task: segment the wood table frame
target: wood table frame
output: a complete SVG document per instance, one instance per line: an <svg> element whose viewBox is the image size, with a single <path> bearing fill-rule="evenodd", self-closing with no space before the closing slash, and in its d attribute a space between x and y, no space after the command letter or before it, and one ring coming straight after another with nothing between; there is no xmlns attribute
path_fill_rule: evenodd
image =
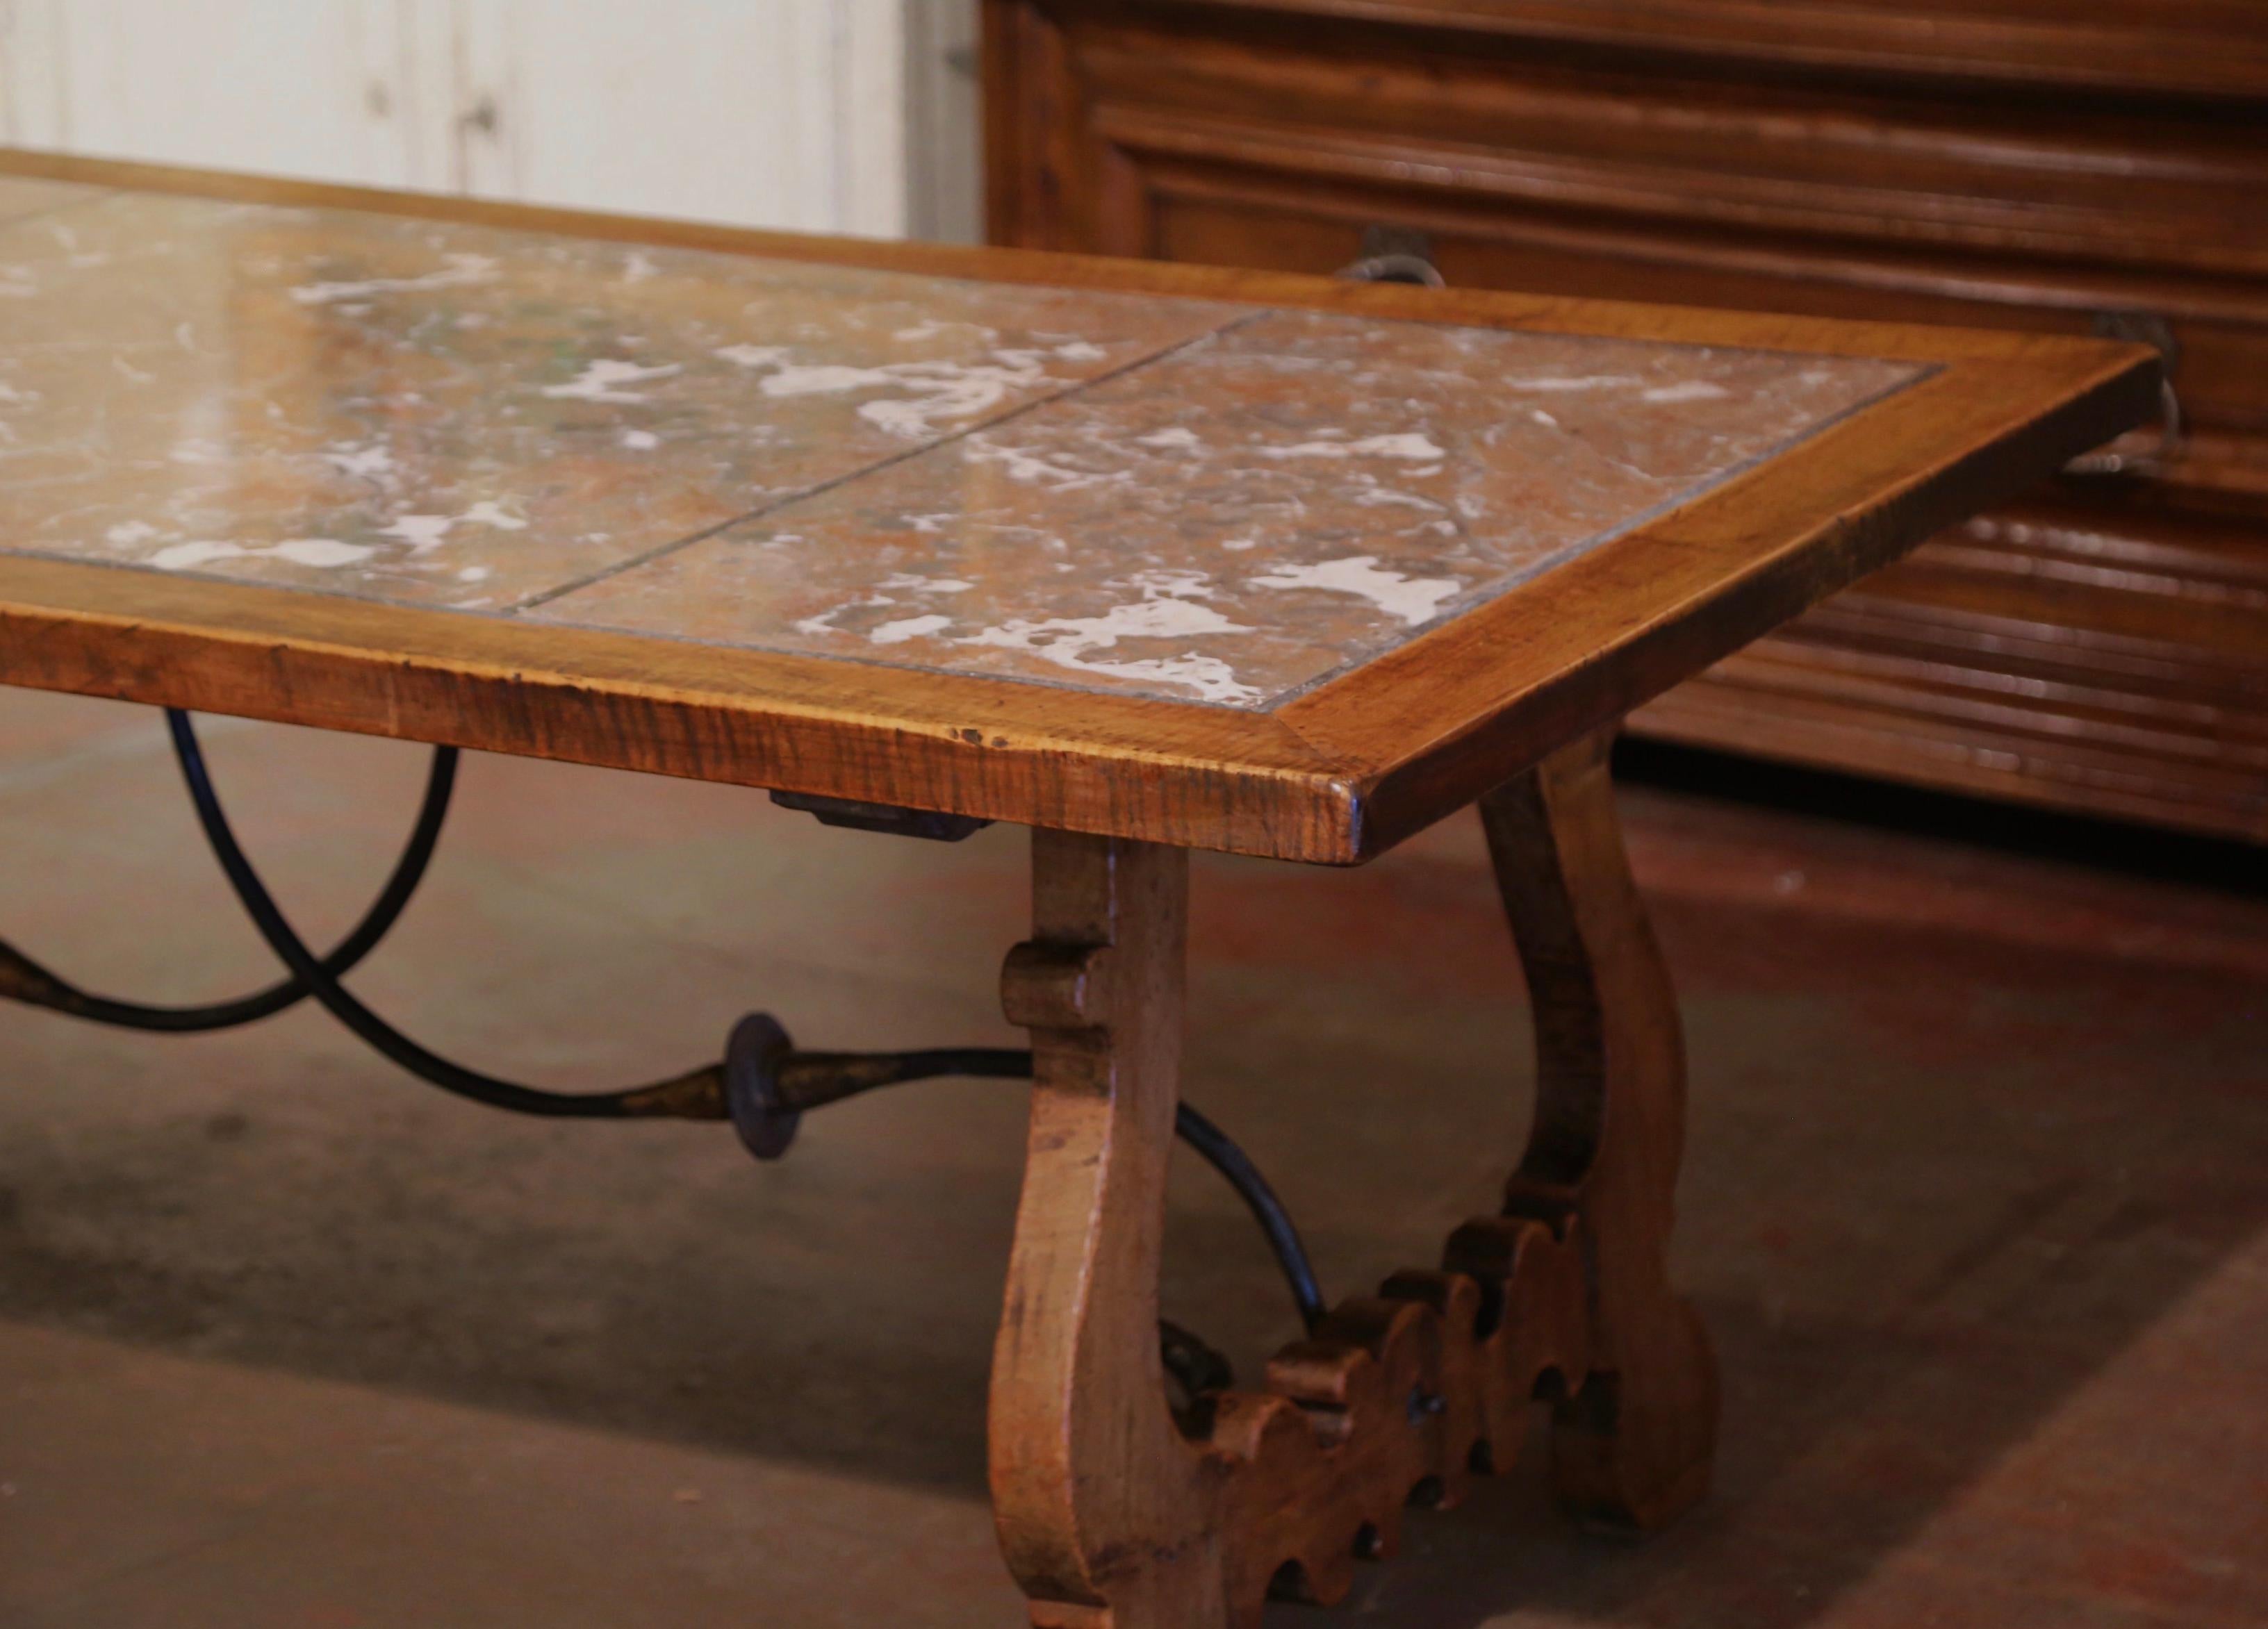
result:
<svg viewBox="0 0 2268 1629"><path fill-rule="evenodd" d="M1620 845L1606 750L1623 714L1920 540L2146 417L2157 400L2154 354L2108 342L1404 289L1042 254L807 238L18 154L0 158L0 174L459 219L565 234L990 279L1257 302L1393 318L1892 357L1929 364L1929 378L1542 578L1266 712L1246 712L450 613L11 554L0 537L0 682L995 819L1034 826L1035 937L1008 956L1003 1000L1036 1053L1029 1150L991 1384L991 1478L1003 1547L1040 1626L1208 1629L1255 1625L1270 1589L1327 1601L1344 1593L1356 1557L1390 1552L1406 1501L1454 1499L1473 1468L1512 1459L1533 1398L1550 1400L1552 1471L1561 1502L1584 1520L1648 1528L1691 1504L1705 1488L1717 1418L1714 1361L1697 1317L1670 1289L1666 1261L1683 1116L1683 1059L1675 1000ZM1263 1391L1228 1391L1172 1414L1155 1338L1165 1175L1179 1090L1189 848L1352 864L1476 802L1530 989L1540 1074L1535 1125L1498 1213L1457 1230L1440 1269L1400 1273L1275 1358Z"/></svg>

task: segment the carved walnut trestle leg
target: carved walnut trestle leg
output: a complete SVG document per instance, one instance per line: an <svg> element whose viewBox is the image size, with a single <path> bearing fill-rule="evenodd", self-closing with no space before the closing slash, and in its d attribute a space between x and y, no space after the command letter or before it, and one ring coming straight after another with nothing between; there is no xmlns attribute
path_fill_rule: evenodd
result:
<svg viewBox="0 0 2268 1629"><path fill-rule="evenodd" d="M1002 1546L1041 1629L1252 1629L1271 1589L1329 1603L1349 1589L1356 1557L1390 1554L1409 1500L1454 1501L1472 1469L1511 1462L1535 1397L1552 1398L1551 1461L1559 1501L1582 1520L1646 1529L1668 1520L1702 1495L1709 1473L1717 1406L1715 1364L1697 1317L1670 1288L1665 1263L1683 1129L1683 1053L1669 981L1630 875L1612 810L1604 732L1565 748L1484 797L1481 806L1496 873L1533 997L1540 1075L1535 1123L1499 1214L1465 1224L1448 1241L1442 1270L1397 1273L1373 1296L1341 1302L1314 1334L1277 1354L1262 1392L1219 1394L1194 1437L1171 1414L1155 1337L1165 1181L1178 1086L1186 947L1187 854L1176 848L1050 832L1035 833L1035 939L1010 954L1003 980L1006 1011L1034 1035L1035 1080L1025 1178L991 1383L991 1479Z"/></svg>

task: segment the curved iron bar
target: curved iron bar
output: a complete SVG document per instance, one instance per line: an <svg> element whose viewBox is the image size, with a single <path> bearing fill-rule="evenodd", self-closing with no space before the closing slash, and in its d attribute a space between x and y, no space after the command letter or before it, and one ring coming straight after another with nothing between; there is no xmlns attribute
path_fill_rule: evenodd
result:
<svg viewBox="0 0 2268 1629"><path fill-rule="evenodd" d="M777 1159L792 1145L803 1112L879 1088L941 1075L1029 1080L1035 1069L1030 1050L976 1049L900 1053L836 1053L797 1051L777 1022L761 1013L741 1022L732 1038L726 1067L728 1108L745 1145L757 1159ZM1283 1202L1241 1147L1200 1112L1184 1101L1176 1106L1175 1134L1228 1183L1258 1222L1291 1290L1303 1326L1312 1334L1325 1310L1324 1298L1302 1240Z"/></svg>
<svg viewBox="0 0 2268 1629"><path fill-rule="evenodd" d="M228 880L263 938L291 972L291 980L254 997L199 1009L164 1009L85 996L0 944L0 994L106 1022L155 1030L210 1029L254 1021L311 995L358 1038L407 1071L453 1095L504 1111L553 1118L734 1119L759 1158L783 1153L803 1112L870 1090L944 1075L1029 1080L1034 1061L1028 1050L971 1048L861 1054L796 1052L775 1022L759 1014L735 1031L734 1051L747 1054L647 1085L594 1093L563 1093L522 1085L455 1064L401 1033L342 987L338 978L372 949L406 904L430 861L453 784L455 750L438 749L424 804L408 850L369 914L328 956L318 959L289 923L244 852L224 811L188 714L167 708L168 730L200 824ZM1185 1102L1177 1106L1175 1134L1227 1182L1257 1221L1289 1285L1303 1326L1312 1332L1324 1311L1324 1299L1302 1241L1281 1200L1239 1144ZM11 986L11 958L76 998L67 1006L36 985L29 994ZM760 1083L752 1135L749 1080ZM742 1082L737 1104L729 1078L736 1069Z"/></svg>
<svg viewBox="0 0 2268 1629"><path fill-rule="evenodd" d="M188 714L167 708L166 716L177 758L201 826L227 878L265 941L294 976L342 1024L389 1060L446 1091L510 1112L558 1118L614 1119L678 1112L682 1099L699 1097L702 1082L715 1076L721 1097L721 1066L716 1065L649 1086L587 1094L562 1093L529 1088L460 1066L428 1050L387 1023L340 985L291 928L241 848L221 806Z"/></svg>
<svg viewBox="0 0 2268 1629"><path fill-rule="evenodd" d="M294 976L253 994L230 1001L187 1006L163 1006L114 999L84 991L0 940L0 995L106 1025L165 1033L207 1032L256 1022L289 1009L313 993ZM436 848L450 803L458 762L457 748L435 748L423 799L411 834L387 883L360 921L321 960L321 967L335 980L351 971L385 938L420 885Z"/></svg>
<svg viewBox="0 0 2268 1629"><path fill-rule="evenodd" d="M1290 1288L1304 1329L1313 1335L1326 1312L1326 1303L1307 1250L1290 1215L1270 1185L1241 1147L1209 1119L1185 1102L1177 1105L1176 1134L1226 1180L1258 1222Z"/></svg>

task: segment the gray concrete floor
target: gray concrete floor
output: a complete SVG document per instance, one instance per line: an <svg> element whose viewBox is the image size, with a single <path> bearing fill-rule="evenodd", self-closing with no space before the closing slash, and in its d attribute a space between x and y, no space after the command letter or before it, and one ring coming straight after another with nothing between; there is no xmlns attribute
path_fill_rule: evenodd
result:
<svg viewBox="0 0 2268 1629"><path fill-rule="evenodd" d="M718 1128L536 1124L458 1105L405 1080L311 1009L217 1038L142 1038L0 1009L0 1624L14 1626L1000 1625L1020 1621L983 1505L983 1388L1020 1150L1017 1088L944 1082L830 1110L781 1165L756 1168ZM1679 1530L1635 1547L1562 1526L1526 1463L1458 1511L1415 1516L1402 1559L1366 1573L1348 1620L1414 1625L2229 1625L2268 1624L2268 903L1654 792L1626 796L1636 857L1682 986L1696 1092L1677 1267L1719 1341L1728 1388L1718 1494ZM638 1079L712 1056L736 1016L763 1006L817 1046L1012 1042L994 1004L998 956L1023 931L1025 842L1003 828L953 848L829 832L744 792L477 758L425 893L355 984L379 1009L444 1052L568 1088ZM1525 1016L1476 831L1462 820L1355 874L1206 858L1198 863L1189 1095L1243 1137L1295 1207L1336 1294L1433 1258L1447 1229L1490 1205L1526 1112ZM0 693L0 934L88 986L154 1000L211 997L273 974L196 837L154 714L98 702ZM215 722L212 756L248 843L311 936L349 921L389 862L416 802L422 756L398 745ZM1167 1309L1254 1369L1290 1321L1267 1259L1233 1202L1200 1171L1182 1170L1174 1200Z"/></svg>

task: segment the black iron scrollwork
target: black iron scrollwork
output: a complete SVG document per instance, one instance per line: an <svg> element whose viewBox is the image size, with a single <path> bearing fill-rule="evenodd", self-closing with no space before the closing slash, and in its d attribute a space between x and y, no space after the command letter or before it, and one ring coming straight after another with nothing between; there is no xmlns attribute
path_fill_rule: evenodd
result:
<svg viewBox="0 0 2268 1629"><path fill-rule="evenodd" d="M0 940L0 995L99 1024L149 1031L192 1033L247 1024L312 997L371 1047L430 1085L489 1107L549 1118L730 1120L752 1156L769 1162L787 1152L806 1112L881 1087L949 1075L1029 1080L1034 1064L1028 1050L966 1048L879 1053L800 1051L770 1015L753 1014L734 1027L723 1060L647 1084L592 1093L564 1093L510 1082L443 1058L394 1027L344 987L341 979L374 950L400 916L428 870L451 801L458 767L455 749L437 748L420 812L402 855L364 918L333 950L319 958L291 925L241 847L221 803L189 715L167 708L168 729L198 821L233 891L289 977L254 995L202 1006L162 1007L89 994ZM1303 1324L1312 1329L1326 1304L1310 1261L1285 1207L1242 1148L1204 1116L1185 1103L1177 1111L1179 1138L1226 1179L1256 1219L1289 1286ZM1192 1395L1219 1388L1226 1363L1185 1331L1171 1330L1162 1342L1169 1369ZM934 837L939 831L862 821L870 827Z"/></svg>

